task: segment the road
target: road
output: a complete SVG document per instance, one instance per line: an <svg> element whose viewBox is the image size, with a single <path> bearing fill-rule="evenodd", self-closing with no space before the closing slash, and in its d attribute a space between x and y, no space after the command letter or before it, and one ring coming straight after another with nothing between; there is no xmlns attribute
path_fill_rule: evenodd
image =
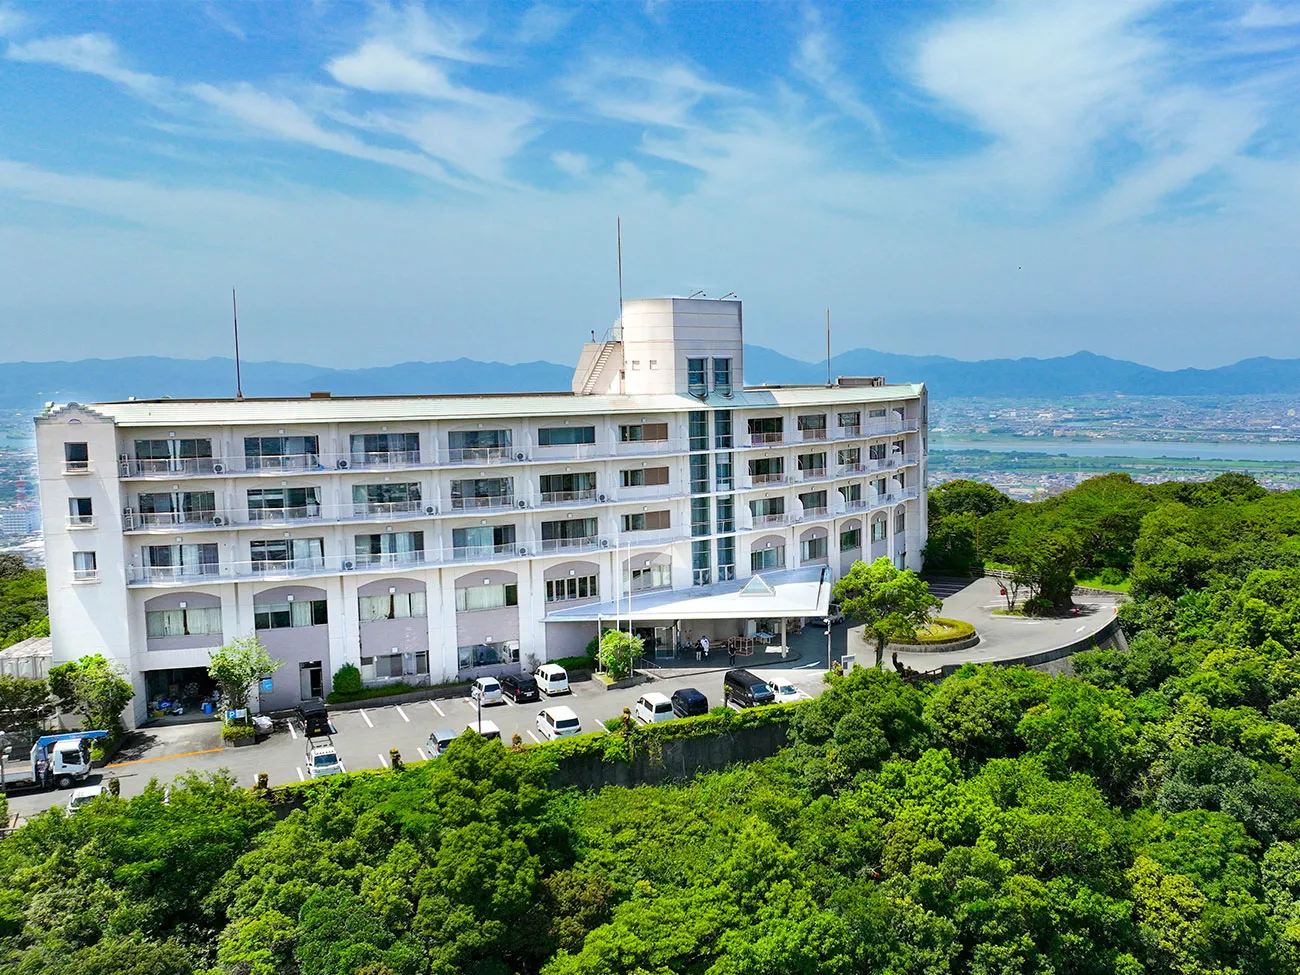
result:
<svg viewBox="0 0 1300 975"><path fill-rule="evenodd" d="M210 722L149 730L153 742L141 757L113 765L92 775L85 784L91 785L117 777L124 798L142 793L152 778L164 783L190 771L204 774L226 770L242 783L252 786L259 771L267 773L271 786L305 780L305 742L298 730L278 724L275 734L259 745L239 749L220 748L218 724ZM334 743L347 769L389 767L389 750L396 747L406 762L426 759L424 747L430 732L441 727L461 731L475 723L478 711L468 697L333 712ZM711 707L722 703L722 668L657 679L635 688L609 691L591 681L575 683L571 694L521 705L507 703L483 708L482 717L497 724L506 743L517 732L527 744L542 740L536 725L537 712L550 704L566 704L578 714L584 731L602 730L604 720L617 717L648 689L668 694L682 687L695 687L706 695ZM761 678L793 683L811 697L823 690L821 666L815 661L793 661L782 667L756 666L750 668ZM10 815L27 817L68 801L68 791L14 793L9 796Z"/></svg>

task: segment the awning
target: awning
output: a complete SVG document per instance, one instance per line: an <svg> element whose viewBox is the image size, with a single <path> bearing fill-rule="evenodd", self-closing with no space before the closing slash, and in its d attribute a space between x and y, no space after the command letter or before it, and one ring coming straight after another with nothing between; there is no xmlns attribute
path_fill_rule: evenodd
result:
<svg viewBox="0 0 1300 975"><path fill-rule="evenodd" d="M831 576L827 566L806 566L795 569L764 572L744 579L684 590L663 590L631 596L631 610L625 597L616 605L611 601L559 609L545 615L544 622L580 622L621 619L644 620L700 620L802 617L824 617L828 613L831 591Z"/></svg>

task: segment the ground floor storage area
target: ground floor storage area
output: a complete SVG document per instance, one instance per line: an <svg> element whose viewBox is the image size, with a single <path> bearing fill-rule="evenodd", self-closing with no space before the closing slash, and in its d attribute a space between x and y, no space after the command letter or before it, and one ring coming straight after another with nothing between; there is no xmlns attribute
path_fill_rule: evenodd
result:
<svg viewBox="0 0 1300 975"><path fill-rule="evenodd" d="M144 671L149 719L166 723L217 718L220 701L215 683L204 667L188 667Z"/></svg>

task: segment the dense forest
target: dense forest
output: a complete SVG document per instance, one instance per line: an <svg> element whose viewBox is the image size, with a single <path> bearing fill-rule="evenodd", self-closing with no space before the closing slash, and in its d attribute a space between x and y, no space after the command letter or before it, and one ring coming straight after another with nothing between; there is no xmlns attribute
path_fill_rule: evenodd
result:
<svg viewBox="0 0 1300 975"><path fill-rule="evenodd" d="M1073 676L970 666L940 683L909 685L890 671L861 668L836 678L817 700L783 706L792 744L775 757L676 785L584 792L547 788L549 770L582 740L518 750L466 737L438 761L312 783L286 807L224 781L189 780L127 801L108 796L75 817L46 812L0 844L0 959L22 973L484 975L884 973L1253 975L1300 972L1300 492L1269 495L1235 474L1209 484L1141 486L1111 475L1042 504L1014 505L963 485L936 490L931 513L941 530L933 548L1030 571L1035 544L1069 554L1066 576L1112 570L1132 594L1122 613L1131 648L1078 655ZM653 740L602 738L612 760Z"/></svg>
<svg viewBox="0 0 1300 975"><path fill-rule="evenodd" d="M0 552L0 649L32 637L50 635L44 571L39 569L28 569L19 555Z"/></svg>

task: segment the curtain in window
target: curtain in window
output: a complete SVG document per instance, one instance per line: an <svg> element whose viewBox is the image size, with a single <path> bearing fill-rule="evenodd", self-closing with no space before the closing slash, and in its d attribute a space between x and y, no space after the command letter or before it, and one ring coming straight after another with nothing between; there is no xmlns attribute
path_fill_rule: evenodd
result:
<svg viewBox="0 0 1300 975"><path fill-rule="evenodd" d="M292 560L296 566L302 566L323 565L323 539L318 538L292 539Z"/></svg>
<svg viewBox="0 0 1300 975"><path fill-rule="evenodd" d="M291 627L303 627L312 625L312 606L310 600L295 600L290 606Z"/></svg>

